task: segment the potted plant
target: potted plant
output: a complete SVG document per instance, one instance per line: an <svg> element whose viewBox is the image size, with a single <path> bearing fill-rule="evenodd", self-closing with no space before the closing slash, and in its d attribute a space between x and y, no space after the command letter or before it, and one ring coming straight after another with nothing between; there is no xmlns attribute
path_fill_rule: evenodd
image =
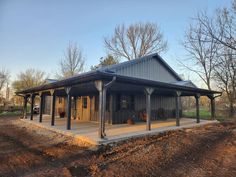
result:
<svg viewBox="0 0 236 177"><path fill-rule="evenodd" d="M132 125L134 124L134 122L133 118L129 117L127 120L127 124Z"/></svg>
<svg viewBox="0 0 236 177"><path fill-rule="evenodd" d="M64 118L65 116L65 111L59 111L59 114L60 118Z"/></svg>
<svg viewBox="0 0 236 177"><path fill-rule="evenodd" d="M142 121L146 122L147 118L146 110L142 110L139 112L139 116Z"/></svg>

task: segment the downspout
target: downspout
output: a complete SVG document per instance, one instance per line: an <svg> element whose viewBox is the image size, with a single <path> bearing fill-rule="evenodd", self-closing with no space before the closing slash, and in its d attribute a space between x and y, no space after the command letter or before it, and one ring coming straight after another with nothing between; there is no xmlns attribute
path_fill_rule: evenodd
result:
<svg viewBox="0 0 236 177"><path fill-rule="evenodd" d="M111 80L109 83L108 83L104 85L104 89L107 89L112 86L112 85L116 80L116 76L113 76L112 82Z"/></svg>
<svg viewBox="0 0 236 177"><path fill-rule="evenodd" d="M102 112L102 134L104 138L106 136L105 131L105 119L106 115L105 117L106 111L106 95L107 89L109 89L113 84L116 80L116 76L113 76L113 79L108 83L104 85L103 90L103 100L102 105L103 103L102 109L103 107Z"/></svg>

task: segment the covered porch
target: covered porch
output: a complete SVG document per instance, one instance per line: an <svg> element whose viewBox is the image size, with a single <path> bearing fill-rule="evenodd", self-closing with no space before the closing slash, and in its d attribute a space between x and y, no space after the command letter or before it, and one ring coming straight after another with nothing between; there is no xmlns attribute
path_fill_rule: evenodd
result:
<svg viewBox="0 0 236 177"><path fill-rule="evenodd" d="M139 122L134 125L122 124L117 124L113 125L109 124L106 124L106 138L101 139L97 136L98 126L99 128L99 123L88 121L72 120L71 124L72 126L70 131L65 130L65 125L68 118L63 118L55 117L55 125L51 127L51 119L50 115L43 115L43 121L41 124L39 121L39 116L35 115L32 121L28 119L22 119L28 124L32 124L39 127L51 130L52 131L60 133L64 135L71 136L80 141L91 144L96 145L110 143L128 139L131 138L139 137L148 135L152 135L169 131L174 130L185 128L189 128L193 127L217 122L218 121L213 121L203 120L197 125L195 119L187 118L181 118L181 126L176 126L176 119L169 119L165 121L152 121L152 128L150 131L146 131L146 122Z"/></svg>
<svg viewBox="0 0 236 177"><path fill-rule="evenodd" d="M196 88L189 86L184 86L171 83L166 83L131 77L124 76L107 73L96 72L89 76L73 78L26 90L20 93L25 99L24 114L24 118L26 118L27 99L31 101L31 110L30 121L35 122L40 122L36 124L46 125L52 128L59 126L59 130L65 132L74 134L74 131L78 131L87 132L77 136L83 136L95 138L99 141L108 140L118 136L122 136L127 134L132 135L148 134L153 132L160 131L163 125L170 125L171 129L176 129L180 128L190 121L190 124L200 124L206 121L200 121L199 110L199 100L201 96L207 96L211 101L211 105L212 121L215 117L215 97L221 93L219 92ZM146 116L145 122L136 123L135 125L131 125L123 124L120 130L120 124L114 125L107 124L107 120L122 119L124 114L119 114L114 105L114 96L119 94L135 95L142 96L142 99L136 103L142 102L145 110ZM73 119L72 110L72 98L75 99L83 95L98 98L97 107L97 122L86 122L86 123ZM159 96L170 97L174 99L174 109L172 109L175 119L168 119L165 121L161 121L153 117L152 114L153 99ZM181 110L181 97L185 96L194 96L196 100L196 120L181 118L180 112ZM61 120L58 120L55 115L55 108L56 98L63 95L66 99L67 103L66 107L67 117ZM52 97L51 102L51 114L48 118L43 116L42 108L45 95ZM34 100L37 95L40 99L40 112L36 119L33 112ZM106 113L107 108L110 112L109 117ZM130 113L128 117L132 116ZM166 105L167 108L170 105ZM92 115L91 118L95 118Z"/></svg>

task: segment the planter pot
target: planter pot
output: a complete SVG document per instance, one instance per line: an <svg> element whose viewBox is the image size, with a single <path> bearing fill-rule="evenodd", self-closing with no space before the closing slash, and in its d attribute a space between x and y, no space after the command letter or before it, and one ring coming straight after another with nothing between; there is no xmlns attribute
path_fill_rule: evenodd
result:
<svg viewBox="0 0 236 177"><path fill-rule="evenodd" d="M127 124L131 125L135 124L134 123L133 119L129 118L127 121Z"/></svg>
<svg viewBox="0 0 236 177"><path fill-rule="evenodd" d="M59 114L60 118L64 118L65 116L65 112L60 112Z"/></svg>

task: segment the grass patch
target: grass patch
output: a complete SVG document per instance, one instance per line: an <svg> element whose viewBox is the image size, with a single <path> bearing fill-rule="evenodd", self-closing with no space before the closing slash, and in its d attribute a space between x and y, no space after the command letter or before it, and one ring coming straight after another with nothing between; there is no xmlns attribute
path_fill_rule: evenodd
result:
<svg viewBox="0 0 236 177"><path fill-rule="evenodd" d="M0 115L1 117L6 116L17 116L22 114L22 112L20 111L13 111L15 112L9 111L4 111L0 113Z"/></svg>
<svg viewBox="0 0 236 177"><path fill-rule="evenodd" d="M211 120L211 111L210 111L206 108L200 108L199 112L200 116L200 119L207 120ZM183 111L183 117L192 118L196 118L196 110L194 109L190 109L192 110L187 110ZM221 112L217 112L216 116L216 120L220 121L220 122L228 120L232 120L232 118L230 118L224 113L223 115Z"/></svg>
<svg viewBox="0 0 236 177"><path fill-rule="evenodd" d="M202 119L208 120L211 119L211 112L208 110L204 109L200 109L199 112L201 120ZM184 112L183 110L183 115L184 117L195 118L196 116L196 110L185 110Z"/></svg>

